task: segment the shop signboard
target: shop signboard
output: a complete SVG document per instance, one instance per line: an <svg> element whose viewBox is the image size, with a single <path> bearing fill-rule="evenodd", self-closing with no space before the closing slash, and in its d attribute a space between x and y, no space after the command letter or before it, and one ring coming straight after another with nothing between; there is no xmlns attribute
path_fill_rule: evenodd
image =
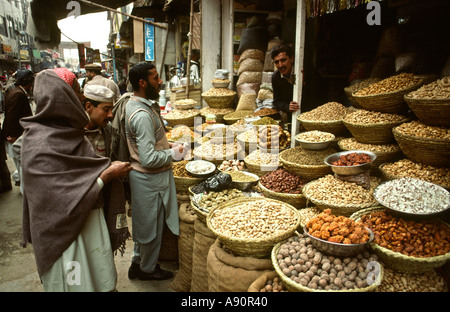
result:
<svg viewBox="0 0 450 312"><path fill-rule="evenodd" d="M145 45L145 61L154 61L154 25L153 25L149 23L145 23L144 27ZM154 18L146 18L146 20L148 20L152 22L154 22Z"/></svg>

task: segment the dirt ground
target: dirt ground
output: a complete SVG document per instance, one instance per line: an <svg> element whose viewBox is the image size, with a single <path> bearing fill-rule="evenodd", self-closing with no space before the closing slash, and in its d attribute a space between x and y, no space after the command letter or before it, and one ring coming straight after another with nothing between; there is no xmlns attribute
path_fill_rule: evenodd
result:
<svg viewBox="0 0 450 312"><path fill-rule="evenodd" d="M11 191L0 193L0 292L43 292L43 288L38 275L32 248L32 244L23 249L20 245L22 237L22 197L19 187L14 185ZM117 291L122 292L174 292L170 287L173 280L161 281L149 281L129 280L127 274L131 261L133 246L132 240L128 240L125 252L122 257L120 254L115 257L116 268L118 276ZM161 262L161 267L170 270L176 274L178 267L177 258L172 251L172 255L167 254L164 261ZM7 162L11 172L14 167L12 160L8 159ZM127 224L131 225L131 219L130 217ZM173 244L173 239L168 242Z"/></svg>

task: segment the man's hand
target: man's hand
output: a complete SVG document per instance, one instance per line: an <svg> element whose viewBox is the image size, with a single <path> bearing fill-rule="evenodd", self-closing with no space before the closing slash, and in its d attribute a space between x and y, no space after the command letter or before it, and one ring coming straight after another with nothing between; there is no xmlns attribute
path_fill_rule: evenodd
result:
<svg viewBox="0 0 450 312"><path fill-rule="evenodd" d="M12 137L8 136L6 139L8 142L12 144L13 143L18 139L16 137Z"/></svg>
<svg viewBox="0 0 450 312"><path fill-rule="evenodd" d="M108 168L103 171L100 175L100 177L105 184L111 181L111 180L118 179L125 177L132 169L130 162L113 161Z"/></svg>
<svg viewBox="0 0 450 312"><path fill-rule="evenodd" d="M291 101L289 105L289 110L290 112L294 112L298 110L299 110L300 107L299 106L297 102L295 101Z"/></svg>
<svg viewBox="0 0 450 312"><path fill-rule="evenodd" d="M174 153L173 154L173 159L179 161L177 160L181 160L185 155L185 148L184 144L173 143L171 146L171 150L172 149Z"/></svg>

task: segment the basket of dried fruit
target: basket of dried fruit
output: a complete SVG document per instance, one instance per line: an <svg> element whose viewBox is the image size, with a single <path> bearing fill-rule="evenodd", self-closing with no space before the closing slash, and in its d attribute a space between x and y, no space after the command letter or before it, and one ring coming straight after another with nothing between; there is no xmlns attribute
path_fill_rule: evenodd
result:
<svg viewBox="0 0 450 312"><path fill-rule="evenodd" d="M303 194L307 200L307 205L311 204L322 210L330 209L334 215L349 216L359 210L380 205L373 196L374 188L380 184L380 179L376 177L370 177L370 184L368 189L356 183L344 181L330 174L321 178L308 182L303 188Z"/></svg>
<svg viewBox="0 0 450 312"><path fill-rule="evenodd" d="M376 290L383 280L384 276L384 267L379 263L377 255L366 250L353 257L334 257L317 250L311 241L311 238L302 233L289 238L275 245L271 253L272 264L275 270L284 283L288 291L295 292L371 292ZM293 264L291 259L301 259L297 263ZM312 265L305 265L308 261Z"/></svg>
<svg viewBox="0 0 450 312"><path fill-rule="evenodd" d="M378 167L384 180L389 180L398 179L404 177L410 177L420 179L440 186L450 190L450 168L425 165L420 163L414 162L409 159L405 158L394 162L387 162L383 163Z"/></svg>
<svg viewBox="0 0 450 312"><path fill-rule="evenodd" d="M389 144L377 144L361 143L354 138L345 138L338 141L338 146L342 151L361 150L369 151L377 155L371 166L371 174L377 175L381 174L378 167L384 163L398 160L402 157L402 153L400 148L397 144L393 143Z"/></svg>
<svg viewBox="0 0 450 312"><path fill-rule="evenodd" d="M235 91L225 88L211 88L211 89L201 94L203 100L207 103L209 107L214 108L227 108L232 107L234 99L235 99L236 93Z"/></svg>
<svg viewBox="0 0 450 312"><path fill-rule="evenodd" d="M431 126L441 126L450 127L450 77L446 77L423 86L416 90L405 95L404 98L409 107L418 119L424 123Z"/></svg>
<svg viewBox="0 0 450 312"><path fill-rule="evenodd" d="M375 240L368 246L376 253L380 260L386 267L398 272L409 273L421 273L431 271L444 265L450 260L450 226L446 223L438 219L420 220L411 220L395 217L382 207L364 209L355 213L350 217L357 221L361 221L375 233ZM386 228L393 229L386 232Z"/></svg>
<svg viewBox="0 0 450 312"><path fill-rule="evenodd" d="M319 178L332 173L332 171L330 167L324 163L324 159L328 156L337 152L337 150L331 147L321 150L307 150L298 145L297 147L289 148L279 153L280 162L287 171L309 181Z"/></svg>
<svg viewBox="0 0 450 312"><path fill-rule="evenodd" d="M311 131L316 130L325 132L329 132L337 136L347 134L348 131L344 125L342 120L346 115L349 111L349 109L343 105L337 102L328 102L310 111L302 113L297 116L297 119L306 131Z"/></svg>
<svg viewBox="0 0 450 312"><path fill-rule="evenodd" d="M378 82L372 84L352 94L354 100L363 108L368 110L389 113L403 113L408 110L408 106L404 99L404 95L419 88L423 82L423 79L407 73L404 73L386 78Z"/></svg>
<svg viewBox="0 0 450 312"><path fill-rule="evenodd" d="M301 219L297 209L291 205L277 200L260 197L246 197L230 201L218 207L212 209L207 216L207 226L217 237L221 243L235 254L241 256L249 256L257 258L262 258L269 257L273 247L279 242L291 236L296 231L300 224Z"/></svg>
<svg viewBox="0 0 450 312"><path fill-rule="evenodd" d="M185 167L185 166L189 161L185 160L177 162L174 162L172 167L174 176L175 184L177 191L177 192L188 191L189 187L200 183L206 179L207 178L203 178L195 177L188 172Z"/></svg>
<svg viewBox="0 0 450 312"><path fill-rule="evenodd" d="M406 122L411 121L411 118L403 115L390 113L385 113L370 111L363 109L359 109L346 115L343 120L343 124L358 141L362 143L375 144L388 144L396 141L392 132L392 128Z"/></svg>
<svg viewBox="0 0 450 312"><path fill-rule="evenodd" d="M258 186L261 191L266 197L279 200L288 203L297 208L302 208L306 207L306 199L302 193L302 187L308 182L288 172L284 168L280 168L272 172L267 173L260 178Z"/></svg>
<svg viewBox="0 0 450 312"><path fill-rule="evenodd" d="M401 150L406 157L413 161L428 165L436 166L449 167L450 151L450 134L448 129L444 127L429 126L419 121L410 121L412 122L402 124L394 128L393 129L393 134Z"/></svg>
<svg viewBox="0 0 450 312"><path fill-rule="evenodd" d="M358 103L353 97L353 93L357 92L357 91L366 87L381 80L380 78L369 78L350 86L344 88L344 91L346 94L353 107L358 108L362 108Z"/></svg>
<svg viewBox="0 0 450 312"><path fill-rule="evenodd" d="M195 117L200 115L200 111L197 109L174 109L162 117L168 122L170 126L174 127L178 125L184 125L189 127L193 127L194 125Z"/></svg>

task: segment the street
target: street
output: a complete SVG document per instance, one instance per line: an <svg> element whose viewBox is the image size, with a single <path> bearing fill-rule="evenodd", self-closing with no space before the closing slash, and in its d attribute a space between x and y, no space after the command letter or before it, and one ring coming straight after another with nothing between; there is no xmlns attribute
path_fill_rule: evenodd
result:
<svg viewBox="0 0 450 312"><path fill-rule="evenodd" d="M15 186L13 181L13 190L0 193L0 292L43 292L43 288L38 275L32 247L32 244L23 249L20 245L22 238L22 196L18 186ZM127 274L131 261L133 246L131 238L127 243L126 249L123 256L119 254L115 256L115 261L118 278L117 286L116 288L118 292L173 292L170 286L173 280L161 281L149 281L129 280ZM175 261L161 261L161 267L176 273L179 264ZM7 163L11 173L13 170L14 164L11 159L7 159ZM128 225L131 226L131 218L128 218Z"/></svg>

